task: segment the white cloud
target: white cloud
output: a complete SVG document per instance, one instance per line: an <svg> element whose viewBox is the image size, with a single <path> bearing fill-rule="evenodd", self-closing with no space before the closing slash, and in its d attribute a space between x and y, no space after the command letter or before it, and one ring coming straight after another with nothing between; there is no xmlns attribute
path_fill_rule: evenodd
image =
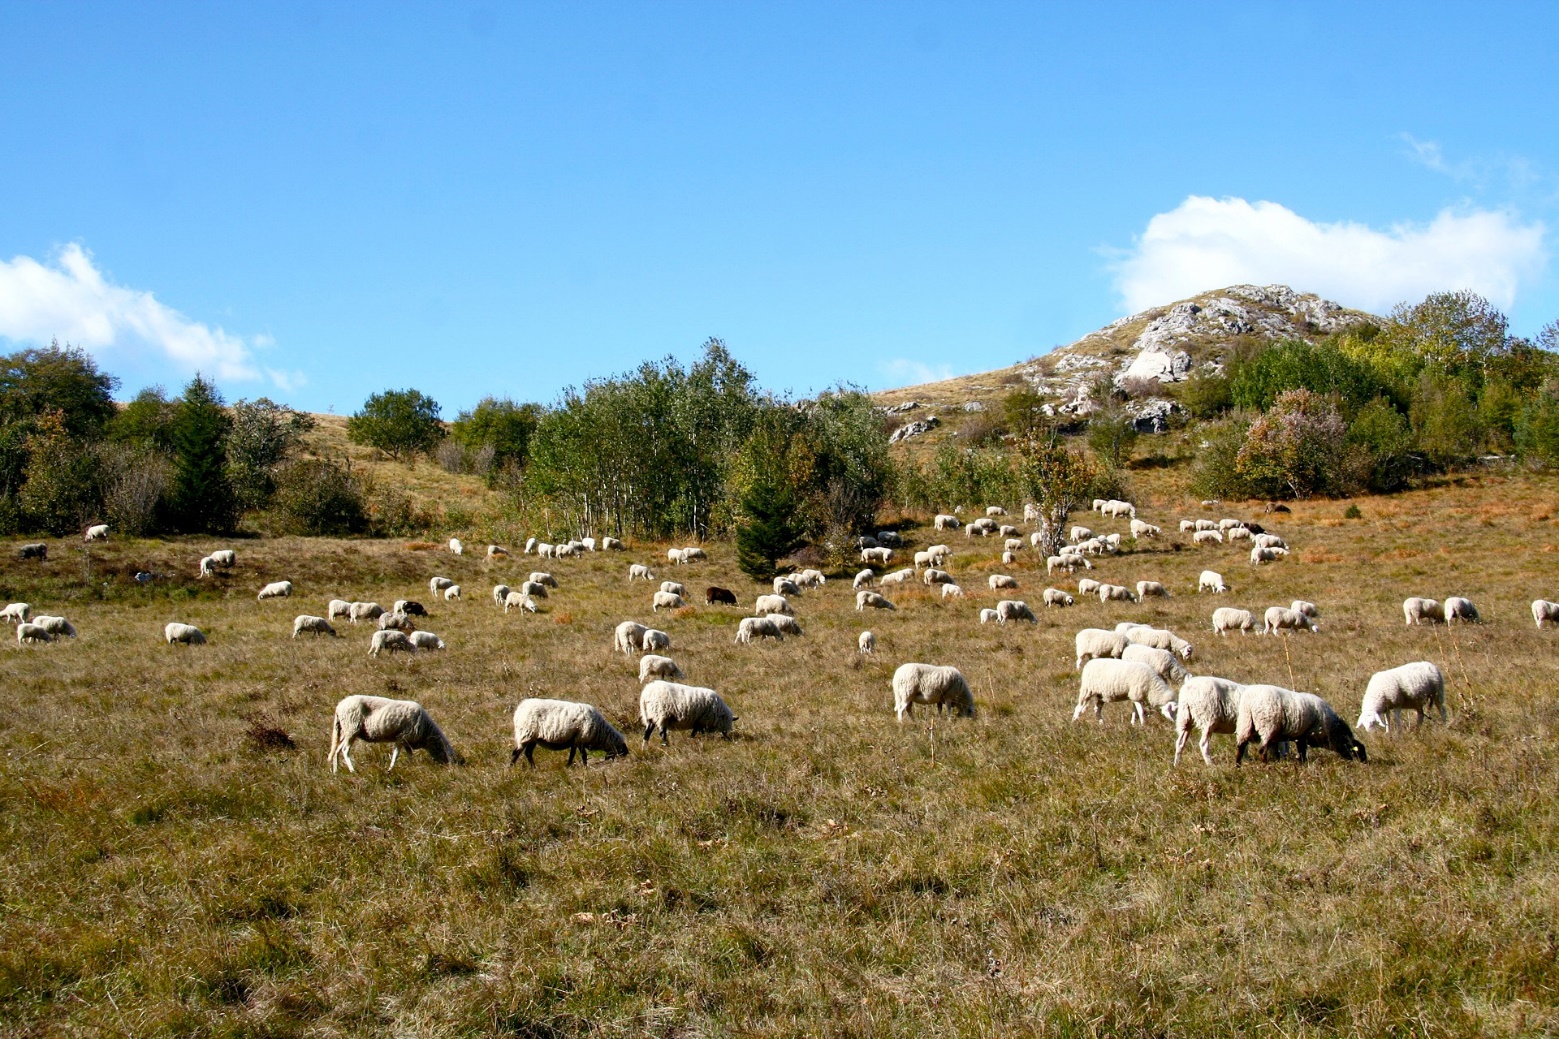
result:
<svg viewBox="0 0 1559 1039"><path fill-rule="evenodd" d="M914 385L943 381L955 378L954 370L948 365L931 365L921 361L905 358L895 358L878 364L880 370L895 386Z"/></svg>
<svg viewBox="0 0 1559 1039"><path fill-rule="evenodd" d="M1521 224L1510 212L1486 210L1443 211L1427 224L1400 223L1382 231L1354 222L1318 223L1307 219L1277 203L1191 196L1172 211L1155 215L1130 250L1113 265L1117 289L1128 313L1236 283L1283 284L1359 308L1383 314L1400 301L1414 302L1434 291L1472 289L1506 310L1512 306L1520 287L1546 267L1545 228L1540 222Z"/></svg>
<svg viewBox="0 0 1559 1039"><path fill-rule="evenodd" d="M55 338L107 359L114 354L153 352L188 372L198 370L218 379L251 380L262 378L252 351L272 344L266 335L248 340L196 321L158 301L152 293L116 285L106 279L82 246L72 243L62 249L51 265L20 255L8 262L0 261L0 337L22 342L45 343ZM278 387L296 383L301 376L267 371Z"/></svg>

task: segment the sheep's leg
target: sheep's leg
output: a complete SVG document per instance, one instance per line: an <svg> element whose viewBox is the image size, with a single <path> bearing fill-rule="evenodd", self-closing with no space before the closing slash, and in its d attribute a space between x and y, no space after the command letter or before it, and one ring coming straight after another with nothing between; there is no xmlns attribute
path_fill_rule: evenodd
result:
<svg viewBox="0 0 1559 1039"><path fill-rule="evenodd" d="M655 722L647 722L643 737L643 746L647 747L649 741L655 730Z"/></svg>
<svg viewBox="0 0 1559 1039"><path fill-rule="evenodd" d="M1238 743L1236 757L1236 764L1237 768L1242 763L1247 751L1249 740L1242 740ZM1204 756L1206 752L1204 749Z"/></svg>
<svg viewBox="0 0 1559 1039"><path fill-rule="evenodd" d="M509 765L510 769L517 762L522 755L522 751L518 746L512 750Z"/></svg>
<svg viewBox="0 0 1559 1039"><path fill-rule="evenodd" d="M400 747L399 743L392 744L392 756L387 771L393 770L397 760Z"/></svg>
<svg viewBox="0 0 1559 1039"><path fill-rule="evenodd" d="M1174 765L1178 766L1181 754L1189 738L1189 729L1178 731L1175 747Z"/></svg>
<svg viewBox="0 0 1559 1039"><path fill-rule="evenodd" d="M565 766L573 766L576 756L576 747L572 745L569 748L569 755Z"/></svg>
<svg viewBox="0 0 1559 1039"><path fill-rule="evenodd" d="M340 753L341 759L347 766L350 773L355 773L355 765L348 754L352 743L356 737L349 736L344 738L340 748Z"/></svg>
<svg viewBox="0 0 1559 1039"><path fill-rule="evenodd" d="M1205 764L1209 766L1214 765L1210 755L1211 738L1213 731L1210 727L1203 730L1199 740L1199 745Z"/></svg>
<svg viewBox="0 0 1559 1039"><path fill-rule="evenodd" d="M1298 763L1303 763L1307 761L1308 742L1304 737L1297 738Z"/></svg>

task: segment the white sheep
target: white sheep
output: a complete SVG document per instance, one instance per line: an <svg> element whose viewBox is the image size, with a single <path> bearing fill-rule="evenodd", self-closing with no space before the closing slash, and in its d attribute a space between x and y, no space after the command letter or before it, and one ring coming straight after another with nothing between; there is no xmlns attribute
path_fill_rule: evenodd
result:
<svg viewBox="0 0 1559 1039"><path fill-rule="evenodd" d="M537 556L544 558L556 558L556 546L552 544L543 542L538 542L535 547Z"/></svg>
<svg viewBox="0 0 1559 1039"><path fill-rule="evenodd" d="M1083 526L1078 525L1071 528L1069 536L1069 540L1075 544L1091 539L1095 535L1092 530Z"/></svg>
<svg viewBox="0 0 1559 1039"><path fill-rule="evenodd" d="M1197 544L1214 543L1222 543L1224 540L1223 534L1216 530L1199 530L1193 536L1193 543Z"/></svg>
<svg viewBox="0 0 1559 1039"><path fill-rule="evenodd" d="M896 670L892 682L897 720L901 723L910 715L914 704L934 706L939 714L947 712L957 717L973 717L975 713L972 692L965 678L957 668L950 666L938 666L921 663L905 663Z"/></svg>
<svg viewBox="0 0 1559 1039"><path fill-rule="evenodd" d="M390 611L380 615L377 620L377 630L397 630L409 633L416 628L407 614L397 611Z"/></svg>
<svg viewBox="0 0 1559 1039"><path fill-rule="evenodd" d="M788 601L783 595L759 595L755 601L754 613L761 614L778 613L782 614L793 615L794 611Z"/></svg>
<svg viewBox="0 0 1559 1039"><path fill-rule="evenodd" d="M374 602L354 602L349 606L348 615L350 621L355 624L360 620L374 620L385 612L382 606Z"/></svg>
<svg viewBox="0 0 1559 1039"><path fill-rule="evenodd" d="M454 581L445 577L435 576L429 580L429 587L432 595L437 596L445 589L456 583Z"/></svg>
<svg viewBox="0 0 1559 1039"><path fill-rule="evenodd" d="M1267 609L1264 615L1263 634L1277 634L1281 631L1307 630L1317 632L1319 627L1312 619L1304 614L1290 608L1279 606L1274 606Z"/></svg>
<svg viewBox="0 0 1559 1039"><path fill-rule="evenodd" d="M1228 541L1232 543L1236 541L1252 540L1253 536L1250 530L1243 526L1237 526L1229 529L1226 533Z"/></svg>
<svg viewBox="0 0 1559 1039"><path fill-rule="evenodd" d="M1155 581L1139 581L1136 586L1138 601L1151 597L1169 597L1169 592L1162 583Z"/></svg>
<svg viewBox="0 0 1559 1039"><path fill-rule="evenodd" d="M1236 765L1242 762L1249 744L1259 742L1262 761L1269 760L1274 745L1280 742L1296 741L1299 761L1305 761L1309 745L1329 747L1346 760L1368 761L1364 745L1355 738L1351 729L1324 700L1317 696L1272 685L1245 685L1240 695L1236 733L1237 744Z"/></svg>
<svg viewBox="0 0 1559 1039"><path fill-rule="evenodd" d="M916 574L914 568L905 568L893 573L884 575L879 581L879 585L902 584L912 580Z"/></svg>
<svg viewBox="0 0 1559 1039"><path fill-rule="evenodd" d="M1254 618L1251 611L1227 607L1215 609L1212 615L1212 625L1214 632L1221 635L1230 630L1239 630L1243 632L1250 632L1254 627Z"/></svg>
<svg viewBox="0 0 1559 1039"><path fill-rule="evenodd" d="M463 543L457 538L451 538L448 544L448 547L452 554L459 556L463 555L464 549Z"/></svg>
<svg viewBox="0 0 1559 1039"><path fill-rule="evenodd" d="M988 623L999 623L999 619L996 610L989 608L983 608L979 610L978 618L981 625Z"/></svg>
<svg viewBox="0 0 1559 1039"><path fill-rule="evenodd" d="M408 616L428 616L427 611L421 603L411 600L396 600L390 612L406 614Z"/></svg>
<svg viewBox="0 0 1559 1039"><path fill-rule="evenodd" d="M988 577L988 583L990 590L994 591L1002 589L1015 589L1019 587L1016 578L1008 575L993 574Z"/></svg>
<svg viewBox="0 0 1559 1039"><path fill-rule="evenodd" d="M1003 552L1001 559L1002 564L1005 566L1015 565L1018 561L1015 552L1008 550Z"/></svg>
<svg viewBox="0 0 1559 1039"><path fill-rule="evenodd" d="M1046 607L1071 607L1075 602L1073 596L1060 589L1048 588L1043 591L1043 601Z"/></svg>
<svg viewBox="0 0 1559 1039"><path fill-rule="evenodd" d="M1264 563L1276 561L1288 555L1288 550L1283 548L1258 546L1251 549L1250 558L1250 565L1258 566Z"/></svg>
<svg viewBox="0 0 1559 1039"><path fill-rule="evenodd" d="M1030 546L1035 549L1040 548L1044 541L1045 536L1043 531L1035 531L1030 534L1029 538Z"/></svg>
<svg viewBox="0 0 1559 1039"><path fill-rule="evenodd" d="M1155 538L1163 532L1160 527L1134 518L1130 523L1131 535L1136 538Z"/></svg>
<svg viewBox="0 0 1559 1039"><path fill-rule="evenodd" d="M1227 593L1229 589L1221 573L1209 570L1203 570L1200 575L1198 587L1198 592L1210 592L1220 594Z"/></svg>
<svg viewBox="0 0 1559 1039"><path fill-rule="evenodd" d="M872 584L876 576L874 571L870 569L865 569L858 572L855 576L852 583L853 589L858 590L865 588L869 588Z"/></svg>
<svg viewBox="0 0 1559 1039"><path fill-rule="evenodd" d="M804 632L795 618L784 614L767 614L768 619L774 623L778 630L787 635L802 636Z"/></svg>
<svg viewBox="0 0 1559 1039"><path fill-rule="evenodd" d="M601 551L626 551L623 541L617 538L608 536L601 539Z"/></svg>
<svg viewBox="0 0 1559 1039"><path fill-rule="evenodd" d="M1037 618L1026 602L1019 600L1002 600L997 603L996 609L998 622L1003 624L1010 620L1026 620L1037 625Z"/></svg>
<svg viewBox="0 0 1559 1039"><path fill-rule="evenodd" d="M1012 537L1006 539L1004 543L1004 553L1010 555L1025 550L1025 543L1021 537Z"/></svg>
<svg viewBox="0 0 1559 1039"><path fill-rule="evenodd" d="M856 609L858 613L869 607L879 609L896 610L896 605L881 594L867 590L861 590L856 597Z"/></svg>
<svg viewBox="0 0 1559 1039"><path fill-rule="evenodd" d="M73 625L63 616L39 615L33 618L33 623L55 636L76 637L77 632Z"/></svg>
<svg viewBox="0 0 1559 1039"><path fill-rule="evenodd" d="M327 615L328 619L333 620L342 617L350 618L352 603L344 600L336 599L331 599L327 608Z"/></svg>
<svg viewBox="0 0 1559 1039"><path fill-rule="evenodd" d="M653 678L671 679L684 677L683 672L671 657L649 654L641 657L639 672L639 681L643 683Z"/></svg>
<svg viewBox="0 0 1559 1039"><path fill-rule="evenodd" d="M444 590L444 597L445 601L455 601L461 599L461 586L457 584L449 587Z"/></svg>
<svg viewBox="0 0 1559 1039"><path fill-rule="evenodd" d="M505 594L503 602L504 611L506 615L511 609L520 609L522 613L538 613L538 607L533 599L519 591L510 591Z"/></svg>
<svg viewBox="0 0 1559 1039"><path fill-rule="evenodd" d="M408 634L409 641L417 650L426 651L444 650L446 647L444 641L434 633L427 631L413 631Z"/></svg>
<svg viewBox="0 0 1559 1039"><path fill-rule="evenodd" d="M267 584L258 592L257 599L262 601L267 599L281 597L290 597L294 588L290 581L279 581Z"/></svg>
<svg viewBox="0 0 1559 1039"><path fill-rule="evenodd" d="M503 606L505 599L511 590L509 586L505 584L495 584L492 590L492 597L496 605Z"/></svg>
<svg viewBox="0 0 1559 1039"><path fill-rule="evenodd" d="M525 554L531 554L536 548L538 544L538 539L534 537L528 537L522 552Z"/></svg>
<svg viewBox="0 0 1559 1039"><path fill-rule="evenodd" d="M945 600L949 598L964 598L964 591L960 586L954 583L949 583L941 585L941 598Z"/></svg>
<svg viewBox="0 0 1559 1039"><path fill-rule="evenodd" d="M919 551L913 554L913 565L916 570L922 567L931 565L932 557L930 551Z"/></svg>
<svg viewBox="0 0 1559 1039"><path fill-rule="evenodd" d="M934 519L934 529L939 530L955 530L959 528L960 522L956 516L948 514L937 514Z"/></svg>
<svg viewBox="0 0 1559 1039"><path fill-rule="evenodd" d="M695 546L682 549L682 555L681 562L685 563L689 563L695 560L707 560L707 554L703 548Z"/></svg>
<svg viewBox="0 0 1559 1039"><path fill-rule="evenodd" d="M861 632L858 638L858 648L859 652L867 654L874 654L876 639L874 634L871 630L866 630Z"/></svg>
<svg viewBox="0 0 1559 1039"><path fill-rule="evenodd" d="M1126 647L1120 659L1146 664L1162 677L1167 683L1179 683L1191 673L1170 652L1145 645L1131 644Z"/></svg>
<svg viewBox="0 0 1559 1039"><path fill-rule="evenodd" d="M1204 519L1199 519L1194 521L1195 532L1214 531L1218 530L1218 526L1215 521Z"/></svg>
<svg viewBox="0 0 1559 1039"><path fill-rule="evenodd" d="M924 571L921 576L923 584L929 587L936 584L950 584L955 583L955 579L945 571L932 567Z"/></svg>
<svg viewBox="0 0 1559 1039"><path fill-rule="evenodd" d="M1133 644L1152 646L1173 652L1183 660L1189 660L1195 651L1190 643L1167 630L1140 625L1135 625L1121 633Z"/></svg>
<svg viewBox="0 0 1559 1039"><path fill-rule="evenodd" d="M1145 706L1150 706L1162 712L1167 719L1174 720L1175 692L1148 664L1120 659L1097 658L1088 661L1081 671L1079 694L1072 721L1078 721L1090 706L1094 709L1096 720L1103 724L1102 708L1105 703L1130 702L1133 706L1132 723L1139 724L1145 720Z"/></svg>
<svg viewBox="0 0 1559 1039"><path fill-rule="evenodd" d="M1098 596L1101 602L1120 601L1127 601L1132 602L1139 601L1137 595L1130 589L1123 586L1105 583L1100 585L1097 591Z"/></svg>
<svg viewBox="0 0 1559 1039"><path fill-rule="evenodd" d="M393 628L375 631L370 641L369 656L376 657L382 652L404 652L413 653L417 649L405 632Z"/></svg>
<svg viewBox="0 0 1559 1039"><path fill-rule="evenodd" d="M686 598L687 594L685 586L678 582L670 581L663 581L660 585L659 589L661 592L673 594Z"/></svg>
<svg viewBox="0 0 1559 1039"><path fill-rule="evenodd" d="M735 640L737 644L751 644L755 638L772 638L778 641L783 641L783 635L770 616L743 618L739 623L738 630Z"/></svg>
<svg viewBox="0 0 1559 1039"><path fill-rule="evenodd" d="M580 551L580 547L577 543L571 542L567 542L555 546L552 554L554 558L569 558L576 557Z"/></svg>
<svg viewBox="0 0 1559 1039"><path fill-rule="evenodd" d="M1443 606L1446 623L1451 624L1456 621L1471 622L1477 622L1480 618L1476 607L1468 598L1453 596L1446 599Z"/></svg>
<svg viewBox="0 0 1559 1039"><path fill-rule="evenodd" d="M337 771L338 762L344 762L350 771L356 772L349 751L356 740L372 743L393 743L392 754L387 771L393 769L402 748L409 754L422 749L437 763L450 764L459 761L450 742L425 709L415 701L390 699L376 696L355 695L342 698L335 710L330 751L327 759L333 772Z"/></svg>
<svg viewBox="0 0 1559 1039"><path fill-rule="evenodd" d="M628 580L642 579L646 581L653 580L655 575L650 570L648 566L641 564L631 564L629 568Z"/></svg>
<svg viewBox="0 0 1559 1039"><path fill-rule="evenodd" d="M992 505L985 508L985 515L988 517L997 517L1007 515L1007 511L1004 507L997 505Z"/></svg>
<svg viewBox="0 0 1559 1039"><path fill-rule="evenodd" d="M1076 668L1081 669L1086 661L1098 658L1119 658L1130 643L1125 634L1093 628L1086 628L1078 632L1074 639L1076 654Z"/></svg>
<svg viewBox="0 0 1559 1039"><path fill-rule="evenodd" d="M592 537L585 537L580 540L581 547L586 551L595 553L598 549L598 540Z"/></svg>
<svg viewBox="0 0 1559 1039"><path fill-rule="evenodd" d="M1077 591L1079 595L1091 597L1097 595L1101 582L1091 578L1083 578L1078 581Z"/></svg>
<svg viewBox="0 0 1559 1039"><path fill-rule="evenodd" d="M0 615L9 623L20 623L25 622L29 619L31 610L30 604L23 602L16 602L8 605L0 611Z"/></svg>
<svg viewBox="0 0 1559 1039"><path fill-rule="evenodd" d="M1231 680L1210 676L1191 676L1182 683L1178 695L1175 721L1177 732L1174 762L1177 766L1193 726L1200 731L1199 747L1205 763L1209 766L1213 764L1210 754L1211 738L1213 734L1233 734L1237 728L1242 685Z"/></svg>
<svg viewBox="0 0 1559 1039"><path fill-rule="evenodd" d="M1055 569L1060 568L1070 573L1081 566L1088 570L1093 568L1082 556L1070 555L1047 556L1046 564L1047 576L1053 573Z"/></svg>
<svg viewBox="0 0 1559 1039"><path fill-rule="evenodd" d="M1287 549L1288 545L1284 539L1276 535L1263 532L1254 536L1252 540L1254 547L1263 548L1274 548Z"/></svg>
<svg viewBox="0 0 1559 1039"><path fill-rule="evenodd" d="M644 633L648 630L647 626L631 621L625 621L616 626L614 640L614 650L626 653L637 650L641 652L644 648L643 641Z"/></svg>
<svg viewBox="0 0 1559 1039"><path fill-rule="evenodd" d="M997 525L992 521L982 518L969 522L964 529L966 539L971 539L976 536L982 537L988 537L997 530Z"/></svg>
<svg viewBox="0 0 1559 1039"><path fill-rule="evenodd" d="M1220 531L1225 531L1244 526L1244 522L1238 519L1225 517L1219 520L1217 526Z"/></svg>
<svg viewBox="0 0 1559 1039"><path fill-rule="evenodd" d="M1019 538L1021 533L1018 527L1008 524L1001 524L997 532L999 536L1009 540Z"/></svg>
<svg viewBox="0 0 1559 1039"><path fill-rule="evenodd" d="M534 571L527 576L529 581L541 584L553 589L557 589L559 585L554 575L548 572Z"/></svg>
<svg viewBox="0 0 1559 1039"><path fill-rule="evenodd" d="M509 556L510 554L506 548L495 544L489 544L487 547L487 557L490 559L502 556Z"/></svg>
<svg viewBox="0 0 1559 1039"><path fill-rule="evenodd" d="M687 730L694 737L703 732L716 732L727 738L737 718L715 690L656 680L645 685L640 695L640 721L644 726L643 745L647 745L656 730L660 730L663 745L669 745L668 733L672 730Z"/></svg>
<svg viewBox="0 0 1559 1039"><path fill-rule="evenodd" d="M777 576L772 581L773 594L782 596L803 594L801 586L793 580L785 576Z"/></svg>
<svg viewBox="0 0 1559 1039"><path fill-rule="evenodd" d="M930 557L931 565L941 567L954 555L953 549L945 544L930 545L926 550Z"/></svg>
<svg viewBox="0 0 1559 1039"><path fill-rule="evenodd" d="M1184 519L1179 522L1179 531L1183 533L1188 532L1196 532L1196 521Z"/></svg>
<svg viewBox="0 0 1559 1039"><path fill-rule="evenodd" d="M1443 621L1442 607L1440 602L1433 599L1418 597L1410 597L1403 601L1403 608L1407 627L1425 623L1439 623Z"/></svg>
<svg viewBox="0 0 1559 1039"><path fill-rule="evenodd" d="M27 622L23 622L17 625L16 634L18 645L33 643L45 643L53 641L53 636L40 625Z"/></svg>
<svg viewBox="0 0 1559 1039"><path fill-rule="evenodd" d="M1555 602L1536 598L1531 605L1531 612L1537 628L1541 630L1546 622L1559 623L1559 602Z"/></svg>
<svg viewBox="0 0 1559 1039"><path fill-rule="evenodd" d="M539 582L529 581L524 581L521 585L517 592L522 596L537 599L544 599L550 597L546 586Z"/></svg>
<svg viewBox="0 0 1559 1039"><path fill-rule="evenodd" d="M1414 709L1417 714L1417 725L1422 726L1426 707L1437 707L1442 723L1446 720L1444 677L1440 669L1432 662L1418 661L1375 673L1367 684L1357 725L1364 732L1377 725L1388 731L1400 730L1400 717L1402 709Z"/></svg>
<svg viewBox="0 0 1559 1039"><path fill-rule="evenodd" d="M622 734L606 720L596 708L590 704L552 699L528 698L520 702L513 715L515 745L510 762L511 767L523 756L529 765L534 768L534 750L537 745L549 750L569 750L566 766L573 765L577 753L583 765L588 765L588 753L592 750L600 751L608 760L628 755L628 747Z"/></svg>
<svg viewBox="0 0 1559 1039"><path fill-rule="evenodd" d="M1302 600L1293 600L1289 608L1304 615L1313 619L1319 619L1319 609L1314 603Z"/></svg>
<svg viewBox="0 0 1559 1039"><path fill-rule="evenodd" d="M671 640L669 634L657 629L647 628L642 637L642 647L645 652L671 649Z"/></svg>
<svg viewBox="0 0 1559 1039"><path fill-rule="evenodd" d="M875 562L884 566L889 565L893 557L893 550L885 547L863 549L860 557L862 562Z"/></svg>
<svg viewBox="0 0 1559 1039"><path fill-rule="evenodd" d="M317 636L327 634L333 637L339 637L336 631L326 618L310 615L298 615L293 622L292 638L296 639L302 632L310 632Z"/></svg>
<svg viewBox="0 0 1559 1039"><path fill-rule="evenodd" d="M107 539L109 534L109 526L106 524L98 524L87 527L84 536L84 541L88 542Z"/></svg>
<svg viewBox="0 0 1559 1039"><path fill-rule="evenodd" d="M167 644L179 644L194 645L206 643L206 638L201 630L192 625L177 622L173 622L166 625L164 629L164 636Z"/></svg>

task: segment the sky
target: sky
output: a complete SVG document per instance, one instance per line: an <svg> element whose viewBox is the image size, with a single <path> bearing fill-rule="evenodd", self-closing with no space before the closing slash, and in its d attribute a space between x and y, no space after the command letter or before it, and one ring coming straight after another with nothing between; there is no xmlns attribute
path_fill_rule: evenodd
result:
<svg viewBox="0 0 1559 1039"><path fill-rule="evenodd" d="M1470 288L1490 298L1526 336L1559 317L1554 231L1559 225L1559 80L1551 72L1559 4L1467 4L437 3L0 3L0 347L71 342L122 379L121 398L155 383L174 391L200 370L231 400L267 396L308 410L350 413L376 390L414 387L436 398L449 418L488 395L549 402L567 388L673 354L686 364L715 335L770 388L803 396L841 383L876 389L1001 367L1060 346L1124 314L1234 282L1283 283L1378 313L1436 290Z"/></svg>

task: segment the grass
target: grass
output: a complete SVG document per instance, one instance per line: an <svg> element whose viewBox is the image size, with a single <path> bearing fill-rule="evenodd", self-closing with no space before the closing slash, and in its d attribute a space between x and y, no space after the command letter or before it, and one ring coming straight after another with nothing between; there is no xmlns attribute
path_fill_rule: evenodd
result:
<svg viewBox="0 0 1559 1039"><path fill-rule="evenodd" d="M1102 563L1094 577L1164 580L1169 601L1041 611L1040 625L976 626L986 573L1014 571L1031 603L1048 582L1030 566L1001 568L997 541L952 541L968 601L950 605L906 589L895 613L855 614L847 578L796 601L805 637L746 648L731 643L738 611L704 608L650 615L650 587L624 581L628 562L664 560L664 545L543 565L523 555L498 563L390 542L250 538L231 575L133 585L137 568L186 575L215 541L117 541L94 547L51 541L48 564L0 563L0 594L72 618L79 640L0 651L6 706L0 725L0 1031L7 1035L826 1036L887 1035L1529 1035L1559 1030L1559 788L1555 785L1559 632L1534 630L1526 603L1559 596L1559 481L1535 476L1491 477L1359 504L1361 519L1343 521L1339 502L1298 504L1292 516L1255 517L1289 538L1299 557L1252 572L1238 547L1190 548L1174 531L1178 517L1208 514L1147 472L1136 477L1143 517L1166 528L1162 542ZM1395 738L1371 736L1364 767L1318 751L1307 765L1234 766L1230 739L1215 737L1216 767L1171 763L1172 731L1161 720L1135 731L1117 706L1104 725L1072 724L1074 631L1144 617L1191 637L1203 672L1291 684L1326 695L1351 721L1371 671L1422 657L1447 670L1452 722ZM719 688L740 716L735 736L637 748L636 661L611 652L611 628L629 617L663 626L690 681ZM423 701L468 760L452 769L363 747L355 776L325 766L332 705L349 692L411 697ZM592 701L630 736L629 760L566 770L561 754L538 752L538 769L507 769L513 704L531 694ZM291 619L334 598L421 599L448 652L370 661L366 628L342 623L342 640L288 639ZM975 720L893 723L891 670L909 659L959 665L977 693ZM1217 604L1258 609L1297 598L1321 604L1320 635L1213 637L1207 617ZM1469 594L1489 623L1453 630L1403 627L1401 598ZM502 615L486 592L535 568L553 570L562 585L537 616ZM756 592L716 544L710 565L654 566L658 577ZM203 626L209 646L166 647L158 632L174 618ZM1196 574L1209 565L1229 578L1230 596L1195 596ZM434 602L425 581L437 573L462 583L465 602ZM259 584L286 576L298 586L293 600L255 602ZM862 625L879 634L875 659L853 651Z"/></svg>

